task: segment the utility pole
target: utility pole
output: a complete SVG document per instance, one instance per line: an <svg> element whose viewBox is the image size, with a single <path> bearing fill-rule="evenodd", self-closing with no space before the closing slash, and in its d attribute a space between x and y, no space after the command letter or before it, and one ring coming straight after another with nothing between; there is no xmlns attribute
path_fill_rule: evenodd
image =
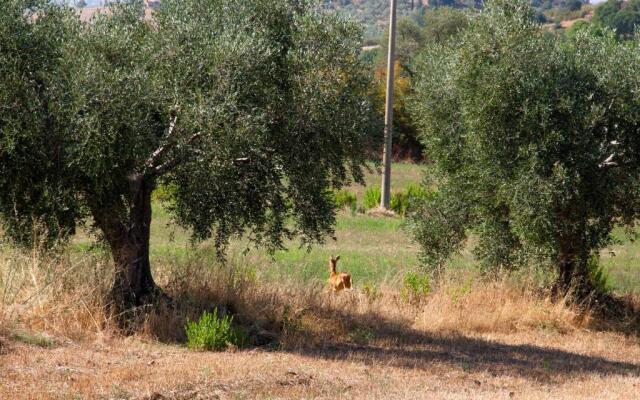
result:
<svg viewBox="0 0 640 400"><path fill-rule="evenodd" d="M396 0L390 0L390 19L389 34L388 57L387 74L386 97L385 115L384 138L385 142L383 152L383 169L381 191L381 199L380 208L385 209L389 209L390 201L390 181L392 149L393 119L393 99L394 77L395 48L396 26Z"/></svg>

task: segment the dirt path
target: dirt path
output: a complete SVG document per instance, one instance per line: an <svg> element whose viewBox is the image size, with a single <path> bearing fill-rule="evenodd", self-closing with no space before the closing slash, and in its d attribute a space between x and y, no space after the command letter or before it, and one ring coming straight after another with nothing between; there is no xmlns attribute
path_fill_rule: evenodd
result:
<svg viewBox="0 0 640 400"><path fill-rule="evenodd" d="M382 339L370 345L343 344L290 351L253 350L217 353L194 353L183 348L132 338L99 337L92 342L58 344L47 349L4 339L0 352L0 399L263 399L267 398L370 399L508 399L549 398L636 399L640 394L640 345L638 340L617 334L580 331L564 334L541 331L508 335L446 336L421 332L404 332L400 340Z"/></svg>

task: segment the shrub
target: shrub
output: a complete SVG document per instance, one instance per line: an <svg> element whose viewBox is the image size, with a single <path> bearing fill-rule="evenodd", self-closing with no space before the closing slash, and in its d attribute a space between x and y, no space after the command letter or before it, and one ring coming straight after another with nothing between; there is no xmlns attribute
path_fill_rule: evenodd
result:
<svg viewBox="0 0 640 400"><path fill-rule="evenodd" d="M398 214L404 216L409 212L411 212L416 206L419 201L428 197L429 193L422 186L412 183L403 191L399 191L392 194L390 205L391 209Z"/></svg>
<svg viewBox="0 0 640 400"><path fill-rule="evenodd" d="M240 347L246 344L247 338L245 333L239 328L232 326L233 316L226 315L221 318L218 317L217 308L212 313L208 312L203 313L198 322L187 322L186 329L188 348L203 351L210 350L219 351L224 349L230 344Z"/></svg>
<svg viewBox="0 0 640 400"><path fill-rule="evenodd" d="M366 190L364 194L364 209L370 209L378 207L380 205L381 195L381 190L379 186L373 186Z"/></svg>
<svg viewBox="0 0 640 400"><path fill-rule="evenodd" d="M406 192L401 190L402 191L393 192L391 196L390 203L390 208L395 212L400 215L404 215L406 211L407 207L407 196Z"/></svg>
<svg viewBox="0 0 640 400"><path fill-rule="evenodd" d="M564 8L571 11L576 11L581 9L583 4L584 3L580 0L566 0L564 3Z"/></svg>
<svg viewBox="0 0 640 400"><path fill-rule="evenodd" d="M351 332L350 336L352 341L361 344L367 344L371 342L371 341L375 339L375 334L370 328L366 327L358 327L353 331Z"/></svg>
<svg viewBox="0 0 640 400"><path fill-rule="evenodd" d="M334 192L334 200L337 208L342 209L346 208L355 213L357 206L357 199L356 194L350 192L345 190L342 190Z"/></svg>
<svg viewBox="0 0 640 400"><path fill-rule="evenodd" d="M175 195L177 188L175 185L165 185L159 184L155 189L152 194L152 199L155 201L165 202L169 202Z"/></svg>
<svg viewBox="0 0 640 400"><path fill-rule="evenodd" d="M428 275L422 273L410 272L404 276L401 294L404 299L410 302L416 302L425 296L430 292L430 280Z"/></svg>

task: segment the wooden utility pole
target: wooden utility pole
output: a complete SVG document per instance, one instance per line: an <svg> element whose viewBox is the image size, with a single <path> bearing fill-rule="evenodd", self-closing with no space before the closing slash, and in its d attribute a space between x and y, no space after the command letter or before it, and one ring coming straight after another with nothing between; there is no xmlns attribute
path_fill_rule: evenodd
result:
<svg viewBox="0 0 640 400"><path fill-rule="evenodd" d="M387 74L386 97L384 137L385 142L383 152L383 167L380 208L385 209L389 209L390 201L390 177L391 169L393 122L393 99L394 77L395 48L396 26L396 0L390 0L390 19L389 34L388 57Z"/></svg>

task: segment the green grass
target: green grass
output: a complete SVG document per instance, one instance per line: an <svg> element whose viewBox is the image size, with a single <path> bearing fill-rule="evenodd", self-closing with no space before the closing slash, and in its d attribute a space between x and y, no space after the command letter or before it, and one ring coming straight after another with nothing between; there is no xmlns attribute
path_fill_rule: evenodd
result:
<svg viewBox="0 0 640 400"><path fill-rule="evenodd" d="M347 271L352 274L356 286L360 283L366 281L378 283L396 281L408 270L414 269L417 265L417 246L411 242L402 228L402 219L376 218L344 210L338 213L336 228L336 241L328 237L324 245L315 246L309 251L305 248L300 248L297 241L287 243L287 251L278 251L272 256L260 249L256 249L243 240L236 240L230 247L228 260L236 265L254 266L260 279L276 280L286 278L301 282L313 281L323 285L328 276L328 261L331 254L341 254L341 260L337 269ZM170 216L160 204L154 204L150 255L153 266L184 262L196 253L198 257L205 257L212 266L216 263L214 251L211 245L206 242L195 247L190 242L188 232L170 223ZM392 184L394 188L402 189L412 182L420 181L422 172L419 166L411 164L394 164L392 168ZM360 203L362 200L362 194L366 188L359 185L353 185L346 189L357 194ZM373 171L365 176L366 182L379 184L380 175Z"/></svg>
<svg viewBox="0 0 640 400"><path fill-rule="evenodd" d="M424 166L410 163L393 163L391 169L391 188L392 192L398 190L404 190L410 183L418 183L422 181ZM359 204L362 204L365 190L370 187L375 186L381 186L381 181L382 177L380 171L376 171L371 164L372 171L366 173L364 178L365 182L365 186L356 184L351 185L348 189L349 190L356 194Z"/></svg>
<svg viewBox="0 0 640 400"><path fill-rule="evenodd" d="M614 232L614 237L623 243L614 245L601 252L601 263L608 275L614 291L623 294L633 294L640 297L640 242L629 237L622 228L617 228Z"/></svg>
<svg viewBox="0 0 640 400"><path fill-rule="evenodd" d="M54 346L53 340L49 338L36 333L32 333L24 331L15 331L11 336L13 340L29 345L34 346L45 348L49 348Z"/></svg>
<svg viewBox="0 0 640 400"><path fill-rule="evenodd" d="M309 252L306 248L300 248L296 242L290 242L287 251L278 251L271 257L261 250L251 249L247 255L242 255L241 251L245 248L244 244L237 243L230 249L235 263L257 265L259 275L269 279L279 279L287 277L296 281L324 283L327 279L329 256L338 254L342 255L337 269L347 271L354 277L354 284L365 281L381 282L394 280L398 274L414 267L417 263L417 247L411 244L401 226L402 220L386 218L382 219L360 214L352 215L348 210L338 214L336 229L336 240L328 239L324 245L314 246Z"/></svg>
<svg viewBox="0 0 640 400"><path fill-rule="evenodd" d="M251 247L246 241L238 240L232 243L227 259L235 265L248 266L255 269L258 279L280 279L284 277L295 281L325 283L328 275L328 260L330 255L341 254L341 259L337 269L350 272L356 285L388 283L401 287L404 275L409 271L415 271L418 267L418 246L414 244L403 230L401 219L377 218L344 210L338 213L336 228L336 241L328 237L325 245L315 246L309 251L305 248L300 248L295 241L287 244L288 250L276 252L272 257L263 250ZM155 268L163 268L168 265L185 263L194 257L216 266L217 261L211 244L206 242L195 246L190 242L188 232L170 223L170 214L157 202L154 206L151 243L151 261ZM613 234L625 243L612 246L601 253L602 263L615 292L622 294L630 293L640 296L640 267L636 260L640 260L640 242L630 242L620 228ZM413 164L392 164L392 190L405 189L411 183L421 182L423 167ZM453 271L460 270L460 274L473 273L476 265L470 250L470 245L464 251L449 262L449 269ZM80 252L100 251L92 245L92 239L86 234L79 234L74 241L73 248ZM358 202L362 204L365 186L353 185L346 189L358 195ZM380 175L372 171L364 177L368 185L379 185ZM244 253L248 246L250 252ZM614 257L608 250L615 252Z"/></svg>

